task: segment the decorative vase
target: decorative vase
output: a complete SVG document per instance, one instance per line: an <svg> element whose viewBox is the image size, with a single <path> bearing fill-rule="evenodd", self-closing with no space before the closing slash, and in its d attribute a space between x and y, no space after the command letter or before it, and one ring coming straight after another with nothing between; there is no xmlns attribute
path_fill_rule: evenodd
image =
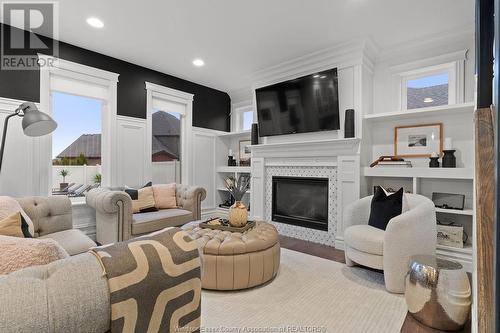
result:
<svg viewBox="0 0 500 333"><path fill-rule="evenodd" d="M229 224L234 227L241 227L245 226L248 220L248 212L246 206L240 201L236 201L229 209Z"/></svg>
<svg viewBox="0 0 500 333"><path fill-rule="evenodd" d="M456 166L456 158L454 155L454 154L456 150L451 149L449 150L443 150L444 154L443 158L442 159L442 167L445 168L455 168Z"/></svg>
<svg viewBox="0 0 500 333"><path fill-rule="evenodd" d="M430 157L429 167L432 168L439 168L440 164L438 160L440 158L438 157Z"/></svg>

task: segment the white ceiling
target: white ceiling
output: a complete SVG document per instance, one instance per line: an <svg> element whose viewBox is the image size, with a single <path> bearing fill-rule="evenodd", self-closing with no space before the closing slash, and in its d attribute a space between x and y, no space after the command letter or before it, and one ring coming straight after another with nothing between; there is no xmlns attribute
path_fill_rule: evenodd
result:
<svg viewBox="0 0 500 333"><path fill-rule="evenodd" d="M442 31L448 31L472 25L474 21L474 0L83 0L60 0L60 40L88 49L226 91L248 86L251 74L257 70L355 38L370 36L382 48ZM106 26L102 29L94 29L87 25L86 20L91 15L101 19ZM200 68L194 67L191 62L197 56L205 60L206 65Z"/></svg>

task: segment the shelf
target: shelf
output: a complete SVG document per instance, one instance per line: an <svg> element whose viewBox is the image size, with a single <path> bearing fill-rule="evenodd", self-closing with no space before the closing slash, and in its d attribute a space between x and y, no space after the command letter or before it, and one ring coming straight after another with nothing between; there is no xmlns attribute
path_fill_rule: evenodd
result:
<svg viewBox="0 0 500 333"><path fill-rule="evenodd" d="M220 166L222 167L217 167L217 172L220 173L251 173L251 167L247 166Z"/></svg>
<svg viewBox="0 0 500 333"><path fill-rule="evenodd" d="M377 166L372 168L368 167L364 167L364 176L371 177L388 177L411 178L427 178L450 179L467 179L472 180L474 177L474 173L472 168L439 168L417 167L408 168L386 167Z"/></svg>
<svg viewBox="0 0 500 333"><path fill-rule="evenodd" d="M365 115L364 119L368 121L378 121L399 120L409 118L419 118L419 119L423 116L444 116L449 115L451 116L459 114L473 114L475 107L475 103L465 103L461 104L447 105L442 106L422 108L416 109L399 111L382 113L370 114Z"/></svg>
<svg viewBox="0 0 500 333"><path fill-rule="evenodd" d="M223 138L231 138L246 137L246 136L250 137L251 133L251 131L249 130L243 130L245 131L232 132L222 133L217 135L218 137Z"/></svg>
<svg viewBox="0 0 500 333"><path fill-rule="evenodd" d="M224 188L217 188L218 191L221 191L228 192L228 189ZM248 190L244 193L249 194L252 192L249 190Z"/></svg>
<svg viewBox="0 0 500 333"><path fill-rule="evenodd" d="M447 214L462 215L473 216L474 213L472 209L456 210L458 209L445 209L436 207L436 212L441 213Z"/></svg>
<svg viewBox="0 0 500 333"><path fill-rule="evenodd" d="M472 246L471 244L465 244L463 248L459 248L450 246L442 245L438 244L437 247L438 253L440 249L442 252L449 252L460 253L473 256L472 255L473 251Z"/></svg>

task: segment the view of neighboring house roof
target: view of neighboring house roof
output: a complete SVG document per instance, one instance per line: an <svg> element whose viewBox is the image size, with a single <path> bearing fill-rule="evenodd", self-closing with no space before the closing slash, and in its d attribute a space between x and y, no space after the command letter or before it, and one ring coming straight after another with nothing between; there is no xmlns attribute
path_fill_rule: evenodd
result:
<svg viewBox="0 0 500 333"><path fill-rule="evenodd" d="M162 111L157 111L152 114L152 136L180 136L180 119L169 113Z"/></svg>
<svg viewBox="0 0 500 333"><path fill-rule="evenodd" d="M180 119L164 111L159 111L152 114L152 132L153 136L152 141L152 155L163 152L171 158L173 159L177 159L179 154L178 141L176 138L180 136ZM101 134L83 134L76 140L59 154L56 158L77 158L82 154L88 158L101 158Z"/></svg>
<svg viewBox="0 0 500 333"><path fill-rule="evenodd" d="M429 87L419 88L407 88L407 109L411 109L444 105L448 104L448 84L442 84ZM423 101L427 99L428 103Z"/></svg>
<svg viewBox="0 0 500 333"><path fill-rule="evenodd" d="M83 134L57 156L57 158L77 158L82 154L88 158L101 158L101 134Z"/></svg>

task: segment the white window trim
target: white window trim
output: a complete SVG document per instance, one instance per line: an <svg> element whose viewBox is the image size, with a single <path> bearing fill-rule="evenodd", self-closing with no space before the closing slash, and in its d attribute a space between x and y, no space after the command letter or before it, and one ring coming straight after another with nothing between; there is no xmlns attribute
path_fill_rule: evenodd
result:
<svg viewBox="0 0 500 333"><path fill-rule="evenodd" d="M392 67L390 69L393 74L393 80L395 83L395 87L394 91L398 101L397 105L400 111L407 111L407 81L414 79L437 74L448 73L448 105L464 103L465 87L465 80L464 76L465 68L465 62L468 50L464 50L442 55Z"/></svg>
<svg viewBox="0 0 500 333"><path fill-rule="evenodd" d="M244 102L236 103L232 105L231 120L231 132L238 132L243 131L243 124L244 118L243 114L249 111L253 112L253 122L256 122L256 113L252 103L252 101L246 101Z"/></svg>
<svg viewBox="0 0 500 333"><path fill-rule="evenodd" d="M147 178L152 180L152 125L153 99L158 98L168 102L184 105L184 110L181 114L181 183L188 185L192 184L194 166L191 164L192 158L192 149L190 149L192 141L192 107L194 95L192 94L166 87L149 82L145 82L147 94L147 113L146 130L147 136L146 145L147 159L145 167Z"/></svg>
<svg viewBox="0 0 500 333"><path fill-rule="evenodd" d="M42 66L40 72L40 104L43 110L49 114L52 114L51 95L51 91L52 81L58 77L62 77L77 81L98 85L107 88L107 98L105 101L102 112L102 121L101 166L103 182L103 186L114 186L117 184L116 145L117 87L119 74L103 70L42 54L38 54L39 61L46 64L51 62L52 66ZM34 170L40 170L39 185L39 195L45 195L50 194L52 181L52 172L49 172L52 162L52 136L50 135L40 138L38 150L40 155L35 158L38 164ZM93 97L91 93L83 91L80 95L89 97Z"/></svg>

